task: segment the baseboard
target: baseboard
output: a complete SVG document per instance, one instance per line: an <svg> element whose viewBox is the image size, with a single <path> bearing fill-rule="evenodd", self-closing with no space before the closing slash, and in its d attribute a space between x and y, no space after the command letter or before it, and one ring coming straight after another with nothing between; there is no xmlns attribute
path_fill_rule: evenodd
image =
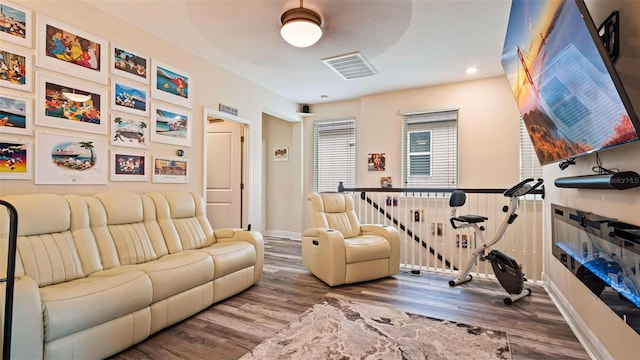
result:
<svg viewBox="0 0 640 360"><path fill-rule="evenodd" d="M266 230L264 234L266 236L271 236L275 237L286 238L294 240L301 240L302 236L302 234L300 233L288 231L278 230Z"/></svg>
<svg viewBox="0 0 640 360"><path fill-rule="evenodd" d="M567 323L579 341L583 346L591 359L613 360L613 358L599 340L593 333L575 310L547 275L543 273L543 281L545 289Z"/></svg>

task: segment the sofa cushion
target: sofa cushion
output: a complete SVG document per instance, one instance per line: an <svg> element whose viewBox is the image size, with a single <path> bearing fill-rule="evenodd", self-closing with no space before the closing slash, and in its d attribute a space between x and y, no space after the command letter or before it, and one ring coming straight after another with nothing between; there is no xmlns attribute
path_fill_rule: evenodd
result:
<svg viewBox="0 0 640 360"><path fill-rule="evenodd" d="M215 270L214 274L216 279L232 273L239 270L253 266L256 262L256 250L252 243L241 241L234 241L232 242L217 243L207 247L196 250L198 252L203 252L212 257Z"/></svg>
<svg viewBox="0 0 640 360"><path fill-rule="evenodd" d="M19 214L18 229L18 236L25 236L64 232L70 229L71 215L68 203L63 196L51 194L27 194L23 195L15 195L3 196L2 199L10 203L15 207ZM0 232L0 234L8 234L8 227ZM0 224L8 225L8 221L3 220ZM3 211L4 214L0 216L5 217L7 212Z"/></svg>
<svg viewBox="0 0 640 360"><path fill-rule="evenodd" d="M139 310L151 304L153 295L151 280L143 271L129 271L107 276L93 276L44 287L40 289L43 306L45 325L45 341L51 341L104 323ZM98 272L92 275L97 275L102 272Z"/></svg>
<svg viewBox="0 0 640 360"><path fill-rule="evenodd" d="M214 279L214 266L212 258L206 254L194 252L182 252L162 257L156 260L136 265L123 266L108 270L95 276L101 276L136 270L145 272L151 280L153 288L153 301L154 303L211 281Z"/></svg>
<svg viewBox="0 0 640 360"><path fill-rule="evenodd" d="M386 259L390 257L391 253L391 247L388 241L383 237L375 235L363 235L358 237L347 239L345 239L346 263L353 263L379 259Z"/></svg>

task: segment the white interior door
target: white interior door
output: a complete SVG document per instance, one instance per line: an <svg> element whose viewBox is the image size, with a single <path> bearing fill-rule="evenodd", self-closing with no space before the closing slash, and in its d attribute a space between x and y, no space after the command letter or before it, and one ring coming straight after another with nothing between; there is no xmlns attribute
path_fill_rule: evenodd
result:
<svg viewBox="0 0 640 360"><path fill-rule="evenodd" d="M243 138L244 124L216 119L208 121L207 134L207 162L206 197L207 217L214 229L229 228L242 228L242 200Z"/></svg>

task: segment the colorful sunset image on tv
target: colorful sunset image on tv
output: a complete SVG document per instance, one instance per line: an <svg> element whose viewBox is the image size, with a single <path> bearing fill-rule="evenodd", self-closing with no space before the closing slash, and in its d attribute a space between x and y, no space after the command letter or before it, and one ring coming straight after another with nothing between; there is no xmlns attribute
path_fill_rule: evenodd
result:
<svg viewBox="0 0 640 360"><path fill-rule="evenodd" d="M100 51L100 44L67 31L55 27L50 25L46 25L46 56L96 71L100 71L100 61L99 57Z"/></svg>
<svg viewBox="0 0 640 360"><path fill-rule="evenodd" d="M0 31L19 38L24 39L26 38L26 13L5 4L0 4Z"/></svg>
<svg viewBox="0 0 640 360"><path fill-rule="evenodd" d="M47 116L95 124L100 124L101 120L100 115L100 95L77 89L53 83L46 82L45 87L45 103L45 115Z"/></svg>
<svg viewBox="0 0 640 360"><path fill-rule="evenodd" d="M156 112L156 134L166 136L184 139L188 139L188 120L187 116L179 114L166 110L157 109Z"/></svg>
<svg viewBox="0 0 640 360"><path fill-rule="evenodd" d="M157 69L157 74L156 89L178 96L185 98L189 97L188 93L189 89L189 79L185 76L177 73L165 68L158 66Z"/></svg>
<svg viewBox="0 0 640 360"><path fill-rule="evenodd" d="M98 159L94 150L94 146L92 141L82 141L80 142L62 142L55 145L51 151L51 158L53 163L60 168L75 171L82 171L87 170L95 166Z"/></svg>
<svg viewBox="0 0 640 360"><path fill-rule="evenodd" d="M24 100L1 96L0 97L0 133L1 131L1 127L7 127L25 129L26 127L26 101Z"/></svg>
<svg viewBox="0 0 640 360"><path fill-rule="evenodd" d="M26 71L28 70L26 67L26 57L6 50L0 50L0 81L10 83L12 84L25 85L26 81Z"/></svg>
<svg viewBox="0 0 640 360"><path fill-rule="evenodd" d="M27 162L28 162L26 145L21 143L4 142L0 142L0 173L20 173L25 174L27 171Z"/></svg>
<svg viewBox="0 0 640 360"><path fill-rule="evenodd" d="M502 57L502 64L528 131L541 164L545 164L638 139L638 136L625 106L611 76L575 1L534 1L514 0L512 4L510 17Z"/></svg>

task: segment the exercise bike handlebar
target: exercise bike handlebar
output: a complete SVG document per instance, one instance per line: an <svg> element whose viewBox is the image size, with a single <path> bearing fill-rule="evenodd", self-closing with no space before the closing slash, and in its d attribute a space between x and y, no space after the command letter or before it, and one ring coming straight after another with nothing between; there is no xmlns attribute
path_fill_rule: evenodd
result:
<svg viewBox="0 0 640 360"><path fill-rule="evenodd" d="M505 197L519 197L531 193L543 184L543 179L539 178L536 180L533 178L529 178L520 182L507 190L503 193ZM533 185L529 184L535 181Z"/></svg>

